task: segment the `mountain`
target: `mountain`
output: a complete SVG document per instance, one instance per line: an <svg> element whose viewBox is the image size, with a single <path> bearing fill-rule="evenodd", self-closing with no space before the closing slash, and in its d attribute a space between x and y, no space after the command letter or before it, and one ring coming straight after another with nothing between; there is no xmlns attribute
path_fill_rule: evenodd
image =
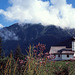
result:
<svg viewBox="0 0 75 75"><path fill-rule="evenodd" d="M71 39L74 35L75 37L75 29L69 29L67 28L63 29L59 27L57 27L53 25L48 26L44 26L40 24L20 24L16 23L12 25L11 26L0 29L0 36L2 37L3 43L2 41L3 51L4 49L7 55L10 51L10 50L14 50L12 51L15 52L15 50L18 44L20 44L21 48L22 48L22 52L25 53L25 49L27 49L29 45L30 44L35 45L39 43L39 42L45 44L46 44L46 49L47 47L46 51L49 51L50 47L53 46L62 45L62 46L64 45L68 47L71 47Z"/></svg>

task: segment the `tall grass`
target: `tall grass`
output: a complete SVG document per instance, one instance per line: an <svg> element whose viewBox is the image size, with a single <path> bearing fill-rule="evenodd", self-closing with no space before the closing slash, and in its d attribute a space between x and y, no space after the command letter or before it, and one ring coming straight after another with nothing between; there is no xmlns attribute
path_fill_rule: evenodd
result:
<svg viewBox="0 0 75 75"><path fill-rule="evenodd" d="M17 60L14 60L13 55L12 57L12 53L10 53L10 57L4 58L5 59L0 59L0 75L75 75L75 62L73 61L49 61L51 60L55 58L56 57L52 57L52 56L47 53L49 52L44 53L45 48L46 49L44 44L40 44L40 43L37 45L32 47L30 44L29 49L29 51L27 53L29 54L23 59L17 58Z"/></svg>

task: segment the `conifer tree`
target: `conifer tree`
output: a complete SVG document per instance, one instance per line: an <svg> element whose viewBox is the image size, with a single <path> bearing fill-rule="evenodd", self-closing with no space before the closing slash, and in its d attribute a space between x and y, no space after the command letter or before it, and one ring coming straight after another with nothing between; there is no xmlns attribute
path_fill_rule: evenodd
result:
<svg viewBox="0 0 75 75"><path fill-rule="evenodd" d="M2 51L2 58L6 57L5 56L5 53L3 49Z"/></svg>
<svg viewBox="0 0 75 75"><path fill-rule="evenodd" d="M15 59L20 58L22 58L23 55L21 51L20 45L18 45L15 52Z"/></svg>

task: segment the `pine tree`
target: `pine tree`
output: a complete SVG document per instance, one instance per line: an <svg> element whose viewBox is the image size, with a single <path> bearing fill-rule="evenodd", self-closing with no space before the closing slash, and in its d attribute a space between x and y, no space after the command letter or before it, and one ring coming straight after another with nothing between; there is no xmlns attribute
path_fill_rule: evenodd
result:
<svg viewBox="0 0 75 75"><path fill-rule="evenodd" d="M5 56L5 53L3 49L2 51L2 58L6 57Z"/></svg>
<svg viewBox="0 0 75 75"><path fill-rule="evenodd" d="M22 52L21 51L20 45L18 45L16 50L15 53L15 59L20 58L24 57L23 56Z"/></svg>

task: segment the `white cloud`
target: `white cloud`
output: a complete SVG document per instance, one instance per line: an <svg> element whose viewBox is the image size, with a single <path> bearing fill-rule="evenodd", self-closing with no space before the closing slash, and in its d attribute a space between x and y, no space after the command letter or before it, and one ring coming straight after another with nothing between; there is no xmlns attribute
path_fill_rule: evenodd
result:
<svg viewBox="0 0 75 75"><path fill-rule="evenodd" d="M1 23L0 26L0 28L3 28L4 27Z"/></svg>
<svg viewBox="0 0 75 75"><path fill-rule="evenodd" d="M6 30L8 29L1 29L0 31L0 35L3 39L4 40L19 40L18 36L12 31Z"/></svg>
<svg viewBox="0 0 75 75"><path fill-rule="evenodd" d="M0 14L3 14L7 20L14 21L12 20L17 20L18 22L33 23L41 23L45 25L53 24L58 26L65 27L73 27L71 28L75 27L75 8L73 8L71 4L67 4L66 0L51 0L51 4L49 1L42 2L44 1L38 0L9 0L9 2L13 5L9 7L8 7L6 11L1 9L0 10Z"/></svg>

